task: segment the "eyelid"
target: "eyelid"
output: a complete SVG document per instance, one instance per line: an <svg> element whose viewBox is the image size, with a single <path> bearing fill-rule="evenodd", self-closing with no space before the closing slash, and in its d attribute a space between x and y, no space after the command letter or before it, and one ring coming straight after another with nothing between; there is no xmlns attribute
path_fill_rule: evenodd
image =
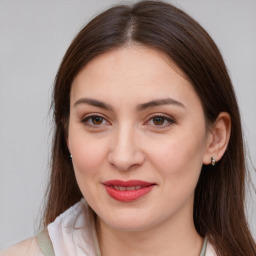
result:
<svg viewBox="0 0 256 256"><path fill-rule="evenodd" d="M146 124L150 122L148 121L151 121L153 118L160 117L166 120L167 122L168 120L168 124L164 125L152 125L155 127L159 129L168 127L169 126L176 123L176 122L175 118L172 117L168 115L168 116L164 114L159 113L155 113L153 114L147 118Z"/></svg>
<svg viewBox="0 0 256 256"><path fill-rule="evenodd" d="M95 117L99 117L101 118L109 124L107 125L111 124L102 114L96 113L89 113L91 114L84 115L81 119L81 123L89 127L97 129L102 128L102 126L104 126L107 124L98 124L100 125L89 124L87 121L91 118Z"/></svg>
<svg viewBox="0 0 256 256"><path fill-rule="evenodd" d="M99 129L103 127L104 126L112 124L101 114L99 113L89 113L91 114L84 115L81 119L81 123L87 126L92 128ZM150 125L149 122L155 118L158 117L165 119L163 120L169 122L166 124L160 125L156 125L152 124L153 127L158 129L162 129L167 127L175 123L177 123L176 122L175 118L171 117L171 116L160 113L153 113L155 114L151 114L148 118L147 116L147 121L143 124ZM98 124L100 125L92 124L88 123L88 120L94 117L99 117L103 119L107 124Z"/></svg>

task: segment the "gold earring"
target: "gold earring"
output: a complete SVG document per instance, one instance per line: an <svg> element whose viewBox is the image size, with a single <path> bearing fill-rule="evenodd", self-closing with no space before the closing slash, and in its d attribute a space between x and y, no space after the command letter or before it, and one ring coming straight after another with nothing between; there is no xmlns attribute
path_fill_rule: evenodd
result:
<svg viewBox="0 0 256 256"><path fill-rule="evenodd" d="M216 160L212 155L211 160L211 165L214 166L215 166L216 162Z"/></svg>

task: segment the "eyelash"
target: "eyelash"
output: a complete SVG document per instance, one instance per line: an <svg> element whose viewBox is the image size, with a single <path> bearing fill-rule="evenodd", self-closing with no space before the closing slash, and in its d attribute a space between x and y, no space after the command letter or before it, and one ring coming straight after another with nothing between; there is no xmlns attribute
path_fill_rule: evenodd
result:
<svg viewBox="0 0 256 256"><path fill-rule="evenodd" d="M91 115L87 116L81 120L81 124L82 123L87 126L94 128L98 129L97 128L102 124L98 125L88 123L89 120L93 118L101 118L101 119L106 121L107 120L103 117L99 115L93 114L95 115Z"/></svg>
<svg viewBox="0 0 256 256"><path fill-rule="evenodd" d="M164 125L160 125L152 124L156 127L161 128L159 129L167 127L175 123L175 120L174 119L163 115L157 114L152 116L151 116L147 122L145 123L149 123L151 120L153 123L153 119L158 118L164 119L163 120L164 124L166 122L168 123Z"/></svg>
<svg viewBox="0 0 256 256"><path fill-rule="evenodd" d="M148 122L153 121L154 118L162 118L165 123L167 120L167 124L163 125L153 125L159 129L167 127L175 123L175 120L169 117L163 115L157 114L155 115L150 117L146 123L150 123ZM87 116L81 120L81 124L82 123L85 125L95 129L99 128L102 124L100 124L98 125L89 123L88 121L93 118L100 118L104 121L108 123L105 118L100 115L94 114L95 115L91 115Z"/></svg>

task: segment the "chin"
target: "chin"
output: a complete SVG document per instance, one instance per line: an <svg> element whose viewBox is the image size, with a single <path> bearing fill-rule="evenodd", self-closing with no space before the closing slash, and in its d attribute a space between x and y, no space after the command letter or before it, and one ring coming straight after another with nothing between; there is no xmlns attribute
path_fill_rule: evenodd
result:
<svg viewBox="0 0 256 256"><path fill-rule="evenodd" d="M139 223L132 221L126 221L126 223L122 222L118 222L106 224L110 227L115 230L117 230L121 232L135 232L144 231L149 229L151 225L144 223Z"/></svg>
<svg viewBox="0 0 256 256"><path fill-rule="evenodd" d="M144 231L149 229L155 226L160 221L153 218L152 219L149 215L141 214L132 214L127 213L125 214L120 214L119 216L113 215L109 218L105 216L102 218L100 218L103 223L110 228L116 230L123 232L133 232ZM147 218L144 217L147 216Z"/></svg>

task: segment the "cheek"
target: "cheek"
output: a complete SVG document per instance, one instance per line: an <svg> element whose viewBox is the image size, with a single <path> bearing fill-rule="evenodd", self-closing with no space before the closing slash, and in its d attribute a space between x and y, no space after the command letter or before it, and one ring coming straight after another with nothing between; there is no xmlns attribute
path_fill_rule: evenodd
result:
<svg viewBox="0 0 256 256"><path fill-rule="evenodd" d="M97 173L100 168L101 164L102 165L106 155L106 146L103 142L102 140L92 139L88 136L82 135L84 136L79 136L77 133L76 135L71 137L69 141L71 150L72 150L74 168L76 173L78 172L81 175L92 175L96 173Z"/></svg>
<svg viewBox="0 0 256 256"><path fill-rule="evenodd" d="M70 139L71 146L73 155L72 160L75 174L78 185L84 197L90 205L94 205L95 197L100 198L100 194L98 194L97 186L94 184L99 184L101 179L101 173L100 171L105 162L106 156L106 146L102 144L99 140L90 138L90 136L85 136L83 133L83 136L78 136L74 138Z"/></svg>
<svg viewBox="0 0 256 256"><path fill-rule="evenodd" d="M159 171L164 177L169 178L175 182L178 180L188 181L192 178L197 181L201 169L204 150L203 141L195 137L191 138L191 136L185 136L184 133L181 137L177 135L169 138L162 143L157 144L152 147L151 156L152 163Z"/></svg>
<svg viewBox="0 0 256 256"><path fill-rule="evenodd" d="M174 211L186 205L185 202L190 202L189 204L191 207L193 201L195 188L199 177L202 165L202 147L195 141L190 140L190 143L186 140L180 139L182 140L176 140L166 144L161 150L159 148L155 148L154 152L154 157L151 163L154 165L154 169L158 170L159 177L162 185L163 193L163 202L169 201L169 204L167 207L171 207Z"/></svg>

